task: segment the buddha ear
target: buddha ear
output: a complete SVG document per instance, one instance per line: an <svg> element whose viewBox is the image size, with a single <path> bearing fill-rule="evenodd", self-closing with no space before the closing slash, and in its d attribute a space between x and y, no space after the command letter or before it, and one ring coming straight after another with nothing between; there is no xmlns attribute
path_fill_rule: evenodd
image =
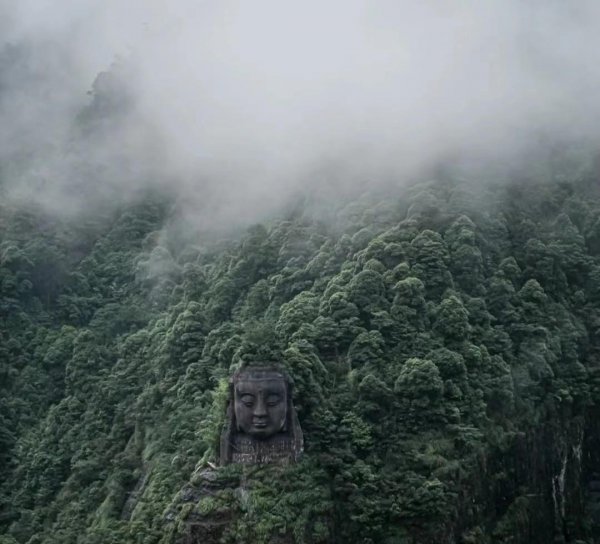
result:
<svg viewBox="0 0 600 544"><path fill-rule="evenodd" d="M235 398L234 383L233 379L229 379L229 395L228 410L230 413L230 421L233 423L232 428L236 429L240 433L241 429L235 414Z"/></svg>
<svg viewBox="0 0 600 544"><path fill-rule="evenodd" d="M293 405L291 393L291 388L288 388L287 392L286 413L284 420L284 423L282 429L283 432L287 432L289 427L288 423L293 412Z"/></svg>

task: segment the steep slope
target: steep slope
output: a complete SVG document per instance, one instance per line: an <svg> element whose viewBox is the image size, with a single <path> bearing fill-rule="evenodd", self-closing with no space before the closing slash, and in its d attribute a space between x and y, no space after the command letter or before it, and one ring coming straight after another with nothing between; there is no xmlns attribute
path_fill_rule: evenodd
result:
<svg viewBox="0 0 600 544"><path fill-rule="evenodd" d="M0 436L1 490L0 543L45 543L174 542L187 530L190 516L228 520L218 530L224 542L464 543L509 542L593 542L594 512L590 505L600 469L597 463L600 308L600 193L594 169L546 170L540 178L486 185L449 178L364 197L339 206L334 220L322 222L307 209L296 209L288 218L254 226L236 240L218 242L177 227L175 208L158 195L86 224L48 219L41 210L3 209L0 224L0 371L1 375ZM258 360L281 361L295 379L295 402L307 444L303 461L289 468L224 469L220 491L188 505L179 491L217 457L218 437L223 422L226 378L238 363Z"/></svg>

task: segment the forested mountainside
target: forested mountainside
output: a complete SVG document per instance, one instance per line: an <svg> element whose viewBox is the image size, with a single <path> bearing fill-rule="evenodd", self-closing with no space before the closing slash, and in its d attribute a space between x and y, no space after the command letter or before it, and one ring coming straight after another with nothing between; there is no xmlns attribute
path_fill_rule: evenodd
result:
<svg viewBox="0 0 600 544"><path fill-rule="evenodd" d="M370 193L341 205L326 223L299 205L287 217L256 225L224 242L176 226L177 204L152 193L118 210L76 219L58 219L31 205L1 205L0 219L0 543L168 543L182 541L190 519L225 520L213 542L381 543L596 542L599 534L594 501L597 496L599 467L600 195L596 166L579 165L561 170L547 165L508 183L469 183L450 177L380 194ZM288 467L216 468L212 478L236 482L184 505L181 490L218 459L218 439L223 424L227 377L242 362L280 361L295 381L294 400L306 441L302 462Z"/></svg>

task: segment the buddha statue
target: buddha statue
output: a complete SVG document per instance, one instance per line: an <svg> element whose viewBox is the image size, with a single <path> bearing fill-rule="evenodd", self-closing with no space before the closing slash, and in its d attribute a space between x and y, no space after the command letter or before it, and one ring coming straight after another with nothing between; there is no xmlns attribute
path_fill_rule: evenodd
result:
<svg viewBox="0 0 600 544"><path fill-rule="evenodd" d="M230 395L227 413L227 422L221 437L221 464L235 463L252 464L278 463L283 464L296 461L302 453L303 445L303 437L292 401L292 392L293 382L284 372L273 366L248 366L236 372L230 381Z"/></svg>

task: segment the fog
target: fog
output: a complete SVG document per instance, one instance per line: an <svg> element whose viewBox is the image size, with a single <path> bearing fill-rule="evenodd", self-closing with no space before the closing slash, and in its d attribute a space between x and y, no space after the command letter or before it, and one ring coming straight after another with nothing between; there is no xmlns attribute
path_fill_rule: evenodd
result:
<svg viewBox="0 0 600 544"><path fill-rule="evenodd" d="M0 154L5 198L35 199L57 211L85 210L99 198L129 197L152 184L167 188L208 221L252 221L272 211L301 191L349 192L385 182L403 184L434 165L454 157L491 157L509 161L544 141L578 139L600 142L598 90L600 86L600 65L596 58L600 40L600 3L593 0L505 0L485 3L479 0L381 0L377 2L350 0L322 2L159 0L0 0L0 29L4 42L19 50L19 61L10 65L5 51L0 69ZM101 102L108 80L95 77L108 70L128 99L122 109ZM85 118L94 119L84 131L80 126Z"/></svg>

